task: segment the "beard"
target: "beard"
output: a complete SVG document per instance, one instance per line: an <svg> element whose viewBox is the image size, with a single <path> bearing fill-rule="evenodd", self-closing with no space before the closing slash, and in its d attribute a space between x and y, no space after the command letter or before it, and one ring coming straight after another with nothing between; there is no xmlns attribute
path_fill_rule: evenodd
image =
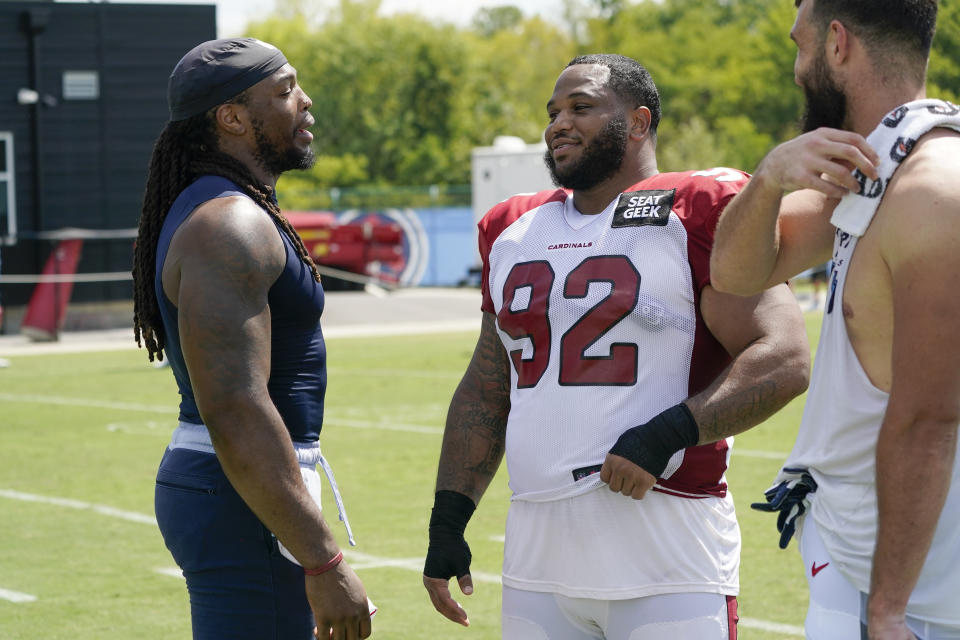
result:
<svg viewBox="0 0 960 640"><path fill-rule="evenodd" d="M289 170L305 170L311 168L315 161L314 153L311 147L301 150L291 143L284 148L280 148L277 144L268 140L262 120L253 119L253 126L256 143L255 157L262 168L271 174L277 176Z"/></svg>
<svg viewBox="0 0 960 640"><path fill-rule="evenodd" d="M826 63L825 56L821 53L814 62L813 68L808 77L803 82L803 88L806 99L805 109L801 125L802 131L807 132L823 127L838 129L843 129L846 123L847 111L847 102L846 95L833 78Z"/></svg>
<svg viewBox="0 0 960 640"><path fill-rule="evenodd" d="M556 186L574 190L585 190L590 189L614 175L620 169L626 149L628 136L626 119L622 116L617 119L609 121L597 134L593 141L585 147L580 157L563 170L558 169L549 148L545 153L544 160L551 174L553 182Z"/></svg>

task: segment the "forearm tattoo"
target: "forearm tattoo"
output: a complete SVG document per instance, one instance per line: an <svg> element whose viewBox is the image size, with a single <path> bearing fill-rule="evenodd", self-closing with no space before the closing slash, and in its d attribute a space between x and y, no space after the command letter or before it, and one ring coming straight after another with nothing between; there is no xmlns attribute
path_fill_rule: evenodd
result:
<svg viewBox="0 0 960 640"><path fill-rule="evenodd" d="M477 501L498 469L503 456L507 421L510 405L510 366L503 346L495 329L493 317L485 313L480 337L468 369L454 395L448 412L438 473L437 488L461 492Z"/></svg>
<svg viewBox="0 0 960 640"><path fill-rule="evenodd" d="M698 423L701 443L714 442L739 433L759 423L774 413L785 404L779 396L777 383L773 380L766 380L716 401L706 401L698 414Z"/></svg>

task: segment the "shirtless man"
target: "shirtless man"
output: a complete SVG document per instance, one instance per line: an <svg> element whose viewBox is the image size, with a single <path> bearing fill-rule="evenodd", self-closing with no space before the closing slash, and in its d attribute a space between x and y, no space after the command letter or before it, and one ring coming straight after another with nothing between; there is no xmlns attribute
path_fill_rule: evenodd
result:
<svg viewBox="0 0 960 640"><path fill-rule="evenodd" d="M710 267L716 289L747 296L827 260L834 259L819 347L803 421L795 445L763 508L780 511L781 546L785 546L796 522L802 523L800 546L811 590L806 637L816 639L863 637L904 640L960 637L960 541L960 468L956 456L960 401L960 301L954 282L960 260L960 109L947 102L926 99L925 74L937 13L937 0L797 0L798 15L790 35L798 47L794 76L807 95L806 133L772 150L721 217Z"/></svg>

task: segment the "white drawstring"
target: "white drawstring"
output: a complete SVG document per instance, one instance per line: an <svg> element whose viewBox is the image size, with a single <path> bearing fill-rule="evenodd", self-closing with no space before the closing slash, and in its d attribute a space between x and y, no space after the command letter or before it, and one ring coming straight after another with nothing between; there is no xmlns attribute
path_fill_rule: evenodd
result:
<svg viewBox="0 0 960 640"><path fill-rule="evenodd" d="M323 470L330 484L338 510L339 518L344 524L347 533L349 544L356 547L356 542L346 513L345 506L338 488L332 469L326 459L320 454L319 461L319 465Z"/></svg>
<svg viewBox="0 0 960 640"><path fill-rule="evenodd" d="M319 442L303 443L293 442L298 461L301 467L315 472L318 464L322 469L330 485L338 511L339 518L344 524L350 545L356 547L356 542L346 513L345 506L331 467L321 452ZM169 448L173 449L182 448L211 454L215 453L206 425L189 423L180 421L172 436Z"/></svg>

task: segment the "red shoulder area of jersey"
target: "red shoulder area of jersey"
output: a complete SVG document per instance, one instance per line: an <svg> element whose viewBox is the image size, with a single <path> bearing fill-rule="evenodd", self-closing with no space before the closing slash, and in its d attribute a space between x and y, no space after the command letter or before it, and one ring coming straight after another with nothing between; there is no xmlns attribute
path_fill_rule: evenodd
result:
<svg viewBox="0 0 960 640"><path fill-rule="evenodd" d="M738 192L749 179L751 175L740 170L726 167L716 167L710 169L660 173L637 183L627 191L654 187L659 189L672 188L690 190L705 189L720 192Z"/></svg>
<svg viewBox="0 0 960 640"><path fill-rule="evenodd" d="M551 202L563 202L570 196L569 192L563 189L555 189L534 193L517 195L507 199L491 208L481 220L479 224L481 235L490 239L490 245L499 236L501 232L526 213L538 207Z"/></svg>
<svg viewBox="0 0 960 640"><path fill-rule="evenodd" d="M563 203L570 195L568 191L561 189L555 189L529 194L516 195L498 204L490 209L478 224L478 242L482 265L481 287L482 295L481 309L486 312L493 312L493 303L489 293L489 253L493 244L502 232L526 213L548 203L555 202Z"/></svg>
<svg viewBox="0 0 960 640"><path fill-rule="evenodd" d="M685 226L709 221L710 233L712 238L716 218L727 204L750 180L750 174L738 170L725 167L716 167L697 171L683 171L672 173L660 173L637 183L625 191L642 191L646 189L677 189L673 212L684 221Z"/></svg>

